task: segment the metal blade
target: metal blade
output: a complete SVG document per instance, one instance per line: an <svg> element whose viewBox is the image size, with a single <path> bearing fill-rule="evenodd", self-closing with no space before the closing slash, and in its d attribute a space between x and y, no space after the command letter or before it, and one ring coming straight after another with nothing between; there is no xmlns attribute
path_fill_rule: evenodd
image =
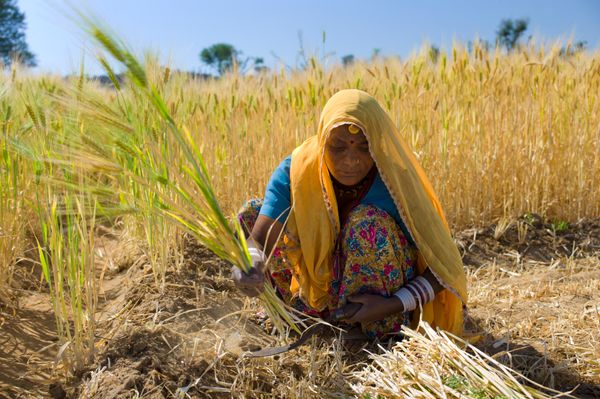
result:
<svg viewBox="0 0 600 399"><path fill-rule="evenodd" d="M246 353L243 357L252 358L265 357L277 355L294 349L304 344L308 339L322 330L329 325L322 323L317 323L307 328L295 342L283 346L264 348L260 350ZM345 306L337 310L327 319L332 322L336 322L351 317L360 309L362 305L358 303L350 303Z"/></svg>
<svg viewBox="0 0 600 399"><path fill-rule="evenodd" d="M271 347L262 349L257 351L245 353L244 357L254 358L261 357L273 356L279 354L292 350L304 344L308 339L322 330L326 327L326 324L318 323L313 325L306 329L296 341L289 344L277 347Z"/></svg>

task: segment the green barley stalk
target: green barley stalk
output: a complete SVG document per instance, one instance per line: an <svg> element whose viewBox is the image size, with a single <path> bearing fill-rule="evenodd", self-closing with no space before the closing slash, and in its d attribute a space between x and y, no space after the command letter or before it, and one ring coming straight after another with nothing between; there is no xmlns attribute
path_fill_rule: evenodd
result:
<svg viewBox="0 0 600 399"><path fill-rule="evenodd" d="M67 191L60 195L56 192L49 194L46 201L40 201L38 208L42 232L42 241L38 243L38 252L44 278L48 285L53 306L58 335L61 340L61 346L58 356L70 369L79 370L93 358L95 338L95 316L97 301L97 286L95 276L94 247L95 205L84 203L86 196L73 196ZM88 209L92 209L92 214L87 214Z"/></svg>
<svg viewBox="0 0 600 399"><path fill-rule="evenodd" d="M15 168L19 165L13 161L15 161L5 150L5 144L0 139L0 151L4 154L0 160L0 302L9 303L10 302L9 288L12 282L14 267L13 267L22 246L22 223L19 217L22 206L14 194L17 186L13 178L17 177Z"/></svg>
<svg viewBox="0 0 600 399"><path fill-rule="evenodd" d="M111 137L112 130L104 131L113 142L135 159L133 163L114 162L105 149L98 150L98 145L87 145L82 140L79 152L82 162L77 163L89 168L95 165L122 174L153 197L153 201L147 201L145 206L150 206L151 210L174 222L190 233L201 243L222 259L241 268L245 273L251 270L251 261L243 231L236 218L227 219L221 209L200 149L187 129L180 127L172 117L157 87L150 82L142 65L123 43L83 14L79 14L85 31L107 52L124 67L135 91L149 102L153 111L164 125L169 136L163 146L146 139L142 146L134 140L128 141L118 133ZM299 332L296 324L302 322L286 310L286 305L279 299L270 283L266 282L260 298L276 328L283 333L287 326ZM177 167L168 156L175 151L181 154L184 164ZM102 62L109 76L115 75L108 63ZM135 196L128 196L131 200L136 201ZM86 162L87 157L94 162ZM120 193L126 196L131 193Z"/></svg>

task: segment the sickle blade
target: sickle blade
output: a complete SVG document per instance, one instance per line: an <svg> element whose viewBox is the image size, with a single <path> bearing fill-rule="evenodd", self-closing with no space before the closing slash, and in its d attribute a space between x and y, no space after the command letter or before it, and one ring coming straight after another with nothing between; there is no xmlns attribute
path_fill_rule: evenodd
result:
<svg viewBox="0 0 600 399"><path fill-rule="evenodd" d="M277 347L271 347L262 349L257 351L245 353L243 357L252 358L265 357L272 356L286 352L297 348L305 343L309 338L318 333L326 327L326 324L320 323L313 325L306 329L296 341L289 344Z"/></svg>
<svg viewBox="0 0 600 399"><path fill-rule="evenodd" d="M282 346L265 348L257 351L245 353L244 357L250 358L267 357L287 352L301 346L311 337L326 328L329 324L321 323L317 323L307 328L295 342ZM331 322L336 322L353 316L362 306L360 303L350 303L335 311L328 319Z"/></svg>

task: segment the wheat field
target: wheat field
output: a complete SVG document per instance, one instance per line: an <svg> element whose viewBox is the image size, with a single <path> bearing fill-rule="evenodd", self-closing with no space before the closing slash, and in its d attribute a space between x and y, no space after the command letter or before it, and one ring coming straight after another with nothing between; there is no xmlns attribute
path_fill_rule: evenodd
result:
<svg viewBox="0 0 600 399"><path fill-rule="evenodd" d="M134 244L148 266L156 292L168 292L168 273L185 265L186 227L172 223L152 209L185 209L175 217L183 218L201 210L193 205L200 196L195 174L189 172L189 157L168 129L175 128L203 160L208 179L223 214L229 218L247 199L262 196L269 176L279 162L308 137L316 133L320 111L330 96L340 89L355 88L370 92L386 109L430 177L454 232L494 225L498 236L519 217L535 215L551 222L554 231L585 218L600 218L600 53L579 52L565 57L559 47L531 44L516 51L487 50L476 44L471 51L457 43L451 51L434 55L426 47L406 59L381 58L325 68L317 58L311 58L305 70L278 69L251 75L229 74L219 79L197 79L164 66L155 58L147 55L139 70L131 67L121 81L104 57L99 59L114 84L105 86L80 74L67 78L31 75L17 66L0 77L0 154L0 305L4 312L16 312L34 268L40 269L36 289L49 297L61 346L62 372L72 373L94 364L99 345L97 330L99 295L105 270L99 270L98 230L104 229ZM363 390L376 392L367 371L354 371ZM475 303L484 301L487 287L476 284ZM519 240L527 238L526 224L520 223ZM188 202L173 187L187 189ZM388 362L399 352L390 352Z"/></svg>

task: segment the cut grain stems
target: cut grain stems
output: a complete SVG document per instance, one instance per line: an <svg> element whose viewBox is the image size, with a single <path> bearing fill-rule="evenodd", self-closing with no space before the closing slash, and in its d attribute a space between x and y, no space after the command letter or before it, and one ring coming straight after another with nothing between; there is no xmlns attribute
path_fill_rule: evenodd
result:
<svg viewBox="0 0 600 399"><path fill-rule="evenodd" d="M121 202L125 201L131 207L142 211L145 215L158 215L175 223L222 259L248 272L251 266L250 257L242 229L236 217L226 218L217 199L202 153L189 131L176 122L160 93L161 89L151 81L142 65L127 47L120 41L86 17L81 15L84 28L97 43L125 68L131 84L129 88L145 112L144 118L130 114L128 120L121 114L121 124L139 133L127 136L117 130L103 129L104 141L89 142L78 135L76 150L65 146L67 150L76 153L81 165L87 166L90 173L101 173L103 169L117 171L131 183L130 187L116 186ZM288 327L300 331L296 325L301 320L288 311L268 282L260 297L274 325L280 333L285 333ZM93 183L87 179L85 187L94 187ZM154 127L144 123L141 120L154 122ZM95 118L94 112L88 112L87 117ZM136 120L138 125L131 126L130 120ZM149 130L157 133L148 136ZM140 196L146 200L140 202ZM115 158L115 151L120 153Z"/></svg>
<svg viewBox="0 0 600 399"><path fill-rule="evenodd" d="M411 398L452 398L461 399L465 398L486 399L542 399L556 397L569 397L569 395L544 387L530 380L464 341L443 331L437 331L425 322L421 322L416 331L403 327L405 338L390 350L377 355L371 355L372 362L363 369L355 373L358 383L353 385L354 391L362 397Z"/></svg>

